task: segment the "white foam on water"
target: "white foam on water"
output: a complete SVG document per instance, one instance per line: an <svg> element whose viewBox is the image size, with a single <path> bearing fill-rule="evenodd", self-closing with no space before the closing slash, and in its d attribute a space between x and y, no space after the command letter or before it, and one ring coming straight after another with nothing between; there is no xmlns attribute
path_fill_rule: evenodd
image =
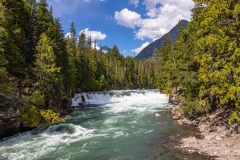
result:
<svg viewBox="0 0 240 160"><path fill-rule="evenodd" d="M72 102L71 106L76 107L80 105L78 104L83 104L102 105L110 103L114 103L115 102L111 101L112 97L109 93L103 94L104 93L99 93L95 92L97 93L80 93L75 95L73 99L72 97ZM84 97L84 101L83 103L82 97Z"/></svg>
<svg viewBox="0 0 240 160"><path fill-rule="evenodd" d="M157 114L156 112L155 117L161 117L161 116L158 112Z"/></svg>
<svg viewBox="0 0 240 160"><path fill-rule="evenodd" d="M41 133L34 135L33 136L32 132L27 132L11 138L2 142L0 142L0 157L6 158L10 160L29 160L38 159L43 156L57 149L57 147L63 144L68 145L69 145L74 142L92 137L94 130L90 130L83 128L83 127L71 124L60 124L58 125L50 126L50 127Z"/></svg>
<svg viewBox="0 0 240 160"><path fill-rule="evenodd" d="M133 91L128 90L130 91L112 91L108 92L84 93L76 94L72 102L72 106L76 106L80 103L82 102L81 97L82 94L84 97L88 97L86 99L86 103L89 104L97 105L97 104L101 105L105 105L111 109L106 112L111 112L115 113L124 112L131 110L134 110L140 112L144 112L152 110L158 108L165 107L169 100L168 96L165 95L158 92L154 90L131 90Z"/></svg>
<svg viewBox="0 0 240 160"><path fill-rule="evenodd" d="M151 133L155 130L150 130L145 132L143 133Z"/></svg>
<svg viewBox="0 0 240 160"><path fill-rule="evenodd" d="M124 95L120 97L112 97L111 101L116 101L119 103L109 104L105 105L108 106L110 109L105 112L115 113L132 111L141 112L145 112L143 113L150 112L154 112L157 110L155 109L164 108L167 106L169 99L167 96L158 92L152 91L146 91L143 93L131 93L131 94L126 96Z"/></svg>
<svg viewBox="0 0 240 160"><path fill-rule="evenodd" d="M113 136L113 138L125 137L128 136L128 133L124 133L123 131L117 131L119 132L115 132Z"/></svg>
<svg viewBox="0 0 240 160"><path fill-rule="evenodd" d="M92 104L107 105L111 107L120 104L120 105L124 104L125 106L132 107L134 110L133 105L136 106L142 105L141 106L148 104L147 105L151 104L154 107L159 107L159 105L163 104L163 105L168 103L169 98L165 95L160 93L155 90L127 90L123 91L116 91L88 93L82 93L76 94L74 98L72 98L72 106L79 106L79 103L83 103L81 96L85 97L86 104ZM144 111L147 109L142 107L138 107L134 109L136 109L140 111Z"/></svg>

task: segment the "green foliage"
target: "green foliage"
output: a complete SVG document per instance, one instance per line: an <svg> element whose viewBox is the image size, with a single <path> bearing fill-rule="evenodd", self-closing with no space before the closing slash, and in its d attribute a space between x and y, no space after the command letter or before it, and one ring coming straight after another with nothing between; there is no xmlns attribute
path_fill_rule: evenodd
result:
<svg viewBox="0 0 240 160"><path fill-rule="evenodd" d="M197 34L197 47L196 58L200 65L198 79L201 86L199 91L200 105L209 108L209 110L216 109L214 108L219 107L226 106L235 108L238 106L239 102L240 85L239 84L239 75L237 71L240 66L239 59L239 44L237 38L235 38L239 36L239 22L237 21L239 14L235 17L230 15L236 14L234 9L235 7L239 8L239 2L235 1L219 1L214 0L210 1L203 7L195 8L199 10L194 15L194 21L195 25L199 27ZM199 6L202 2L195 1Z"/></svg>
<svg viewBox="0 0 240 160"><path fill-rule="evenodd" d="M40 84L40 88L43 90L48 88L45 87L49 87L49 85L53 84L59 81L60 79L60 74L59 76L60 70L60 69L56 64L56 57L54 54L53 47L52 47L50 39L48 38L46 34L42 34L38 44L36 48L37 52L35 65L36 67L35 68L36 76Z"/></svg>
<svg viewBox="0 0 240 160"><path fill-rule="evenodd" d="M23 76L25 73L26 64L25 61L26 53L24 52L26 49L25 43L27 40L27 29L29 28L25 27L26 22L27 24L26 20L28 16L27 12L25 10L23 1L9 0L2 0L0 3L0 9L1 7L0 16L1 20L0 21L0 29L1 49L4 53L5 57L6 58L8 62L6 66L8 73L10 73L15 76Z"/></svg>
<svg viewBox="0 0 240 160"><path fill-rule="evenodd" d="M59 117L60 118L59 114L49 110L48 109L51 108L57 111L62 111L62 107L66 104L66 98L68 94L66 92L69 88L69 82L68 78L69 70L69 59L66 50L66 46L64 36L59 19L54 19L51 11L48 10L48 5L46 0L34 1L36 0L1 0L0 3L0 91L3 96L15 97L26 104L25 110L22 116L23 121L35 127L43 123L55 123ZM47 109L45 113L43 108Z"/></svg>
<svg viewBox="0 0 240 160"><path fill-rule="evenodd" d="M107 86L108 84L108 83L104 75L103 74L97 82L100 90L101 90Z"/></svg>
<svg viewBox="0 0 240 160"><path fill-rule="evenodd" d="M42 110L41 109L40 114L44 122L44 124L48 125L55 124L61 122L62 122L66 119L60 117L60 114L53 111L49 109L50 110Z"/></svg>
<svg viewBox="0 0 240 160"><path fill-rule="evenodd" d="M42 93L38 90L37 90L33 92L30 98L31 105L32 104L36 106L44 106L45 102L44 103L45 97L43 93Z"/></svg>
<svg viewBox="0 0 240 160"><path fill-rule="evenodd" d="M92 40L88 36L88 40L86 40L86 35L82 32L79 38L78 44L76 46L76 37L75 39L76 32L73 24L71 24L69 36L66 37L67 46L67 50L69 57L69 62L71 66L71 87L70 92L74 92L77 88L78 91L90 91L112 89L118 89L141 88L155 88L155 83L154 78L155 72L153 63L150 61L146 61L138 62L133 58L129 57L125 58L121 55L117 46L113 46L112 50L108 53L102 53L101 51L97 51L95 47L92 44Z"/></svg>
<svg viewBox="0 0 240 160"><path fill-rule="evenodd" d="M43 110L39 109L33 105L28 105L30 106L27 106L22 114L22 116L21 118L23 122L31 127L37 127L43 124L46 125L56 124L57 123L62 122L66 119L60 117L60 114L53 111L49 109L50 110Z"/></svg>
<svg viewBox="0 0 240 160"><path fill-rule="evenodd" d="M40 91L44 93L46 104L47 106L56 107L60 105L59 103L61 103L61 99L63 99L64 95L62 94L63 86L61 68L57 66L56 57L54 53L54 52L51 41L47 36L47 35L43 33L36 48L37 51L35 65L35 69L34 67L37 82L39 85L38 87ZM58 86L58 88L55 87Z"/></svg>
<svg viewBox="0 0 240 160"><path fill-rule="evenodd" d="M240 112L238 111L233 111L228 121L228 124L231 125L235 123L240 124Z"/></svg>
<svg viewBox="0 0 240 160"><path fill-rule="evenodd" d="M59 113L54 112L52 109L43 109L45 104L45 100L46 100L45 96L41 91L37 90L36 90L28 97L29 99L27 106L26 106L21 118L23 123L27 126L33 127L37 127L42 124L47 125L49 125L57 123L64 121L64 118L61 118Z"/></svg>
<svg viewBox="0 0 240 160"><path fill-rule="evenodd" d="M156 49L155 52L155 60L158 66L157 83L160 90L168 94L171 92L172 88L179 88L179 94L184 97L184 108L185 113L191 116L203 114L223 107L232 109L234 111L229 121L231 123L239 120L239 114L236 110L240 103L239 94L240 96L240 80L239 73L240 63L239 28L240 24L239 20L240 14L240 5L238 1L232 0L227 1L221 0L212 0L206 1L198 0L194 0L195 4L195 8L193 10L193 20L189 25L187 30L182 30L174 45L172 45L170 40L166 37L162 48L158 54Z"/></svg>
<svg viewBox="0 0 240 160"><path fill-rule="evenodd" d="M71 25L70 31L70 35L66 37L66 50L69 58L69 62L68 62L70 66L69 73L69 90L71 96L75 91L76 87L77 72L76 63L76 55L77 51L76 44L76 30L73 22Z"/></svg>
<svg viewBox="0 0 240 160"><path fill-rule="evenodd" d="M26 123L32 127L38 127L41 123L42 121L40 113L39 115L39 110L37 109L38 108L32 105L28 105L30 106L25 107L25 109L23 113L22 112L22 116L21 118L24 123Z"/></svg>
<svg viewBox="0 0 240 160"><path fill-rule="evenodd" d="M175 61L172 50L173 48L172 40L171 39L169 35L168 35L164 37L163 44L158 54L156 49L155 51L155 55L161 55L158 57L154 57L157 59L155 59L158 64L159 71L158 72L157 77L158 81L157 82L159 89L163 92L167 94L170 94L172 87L174 87L171 80L174 77L170 74L173 73L175 69L175 64L174 66Z"/></svg>
<svg viewBox="0 0 240 160"><path fill-rule="evenodd" d="M42 33L46 33L50 26L53 21L53 19L51 13L48 9L48 5L46 1L47 0L40 0L38 4L37 2L36 11L36 24L35 24L37 28L35 31L36 37L37 42L38 42Z"/></svg>

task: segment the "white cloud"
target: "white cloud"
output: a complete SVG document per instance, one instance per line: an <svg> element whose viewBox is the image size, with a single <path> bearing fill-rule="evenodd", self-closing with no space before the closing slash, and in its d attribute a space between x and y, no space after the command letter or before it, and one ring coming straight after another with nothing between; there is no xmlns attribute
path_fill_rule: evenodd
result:
<svg viewBox="0 0 240 160"><path fill-rule="evenodd" d="M125 8L120 11L115 12L115 19L119 25L120 25L130 28L135 28L136 24L137 26L139 22L140 24L141 19L141 15L135 12L131 11L126 8Z"/></svg>
<svg viewBox="0 0 240 160"><path fill-rule="evenodd" d="M139 0L130 0L130 4L132 4L136 6L139 4Z"/></svg>
<svg viewBox="0 0 240 160"><path fill-rule="evenodd" d="M96 47L96 50L100 50L100 48L98 44L96 43L97 44L93 43L92 44L91 46L94 50Z"/></svg>
<svg viewBox="0 0 240 160"><path fill-rule="evenodd" d="M191 18L191 10L194 6L194 2L191 0L144 0L143 4L145 5L146 9L147 12L145 13L147 17L145 18L141 18L141 15L133 11L130 11L126 8L118 12L115 13L115 19L117 23L126 27L135 29L134 33L136 38L139 39L143 40L147 38L152 40L160 38L165 34L179 22L179 20L185 19L186 20L190 20ZM118 13L117 15L121 14L122 15L116 17L116 13ZM135 18L131 18L131 19L128 17L134 17L132 16L133 14ZM130 13L132 13L132 15L129 14Z"/></svg>
<svg viewBox="0 0 240 160"><path fill-rule="evenodd" d="M69 31L66 35L65 33L65 38L71 38L71 33Z"/></svg>
<svg viewBox="0 0 240 160"><path fill-rule="evenodd" d="M89 28L85 28L85 29L80 31L80 35L81 33L85 33L86 37L89 38L91 37L92 41L99 40L105 40L107 36L106 35L106 34L101 33L103 32L97 31L90 31Z"/></svg>
<svg viewBox="0 0 240 160"><path fill-rule="evenodd" d="M133 53L134 51L134 53L138 54L146 47L150 44L150 42L146 42L144 43L138 48L132 50Z"/></svg>

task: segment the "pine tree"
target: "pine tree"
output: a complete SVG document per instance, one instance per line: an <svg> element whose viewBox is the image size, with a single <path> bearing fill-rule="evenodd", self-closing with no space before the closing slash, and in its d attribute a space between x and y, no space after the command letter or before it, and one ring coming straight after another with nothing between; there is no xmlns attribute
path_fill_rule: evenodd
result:
<svg viewBox="0 0 240 160"><path fill-rule="evenodd" d="M169 35L168 35L164 37L164 40L162 46L160 50L159 65L159 70L157 78L158 80L157 82L160 90L165 93L170 94L172 87L173 84L171 80L171 73L173 68L172 65L172 59L173 61L171 54L172 56L172 50L173 46L172 41Z"/></svg>
<svg viewBox="0 0 240 160"><path fill-rule="evenodd" d="M87 47L88 51L92 50L92 41L91 37L88 37L87 40Z"/></svg>
<svg viewBox="0 0 240 160"><path fill-rule="evenodd" d="M6 1L5 0L1 1L1 9L2 7L1 14L3 20L0 25L4 31L3 30L4 34L0 36L4 36L4 40L1 42L3 47L5 51L5 56L8 61L7 69L9 73L13 75L14 76L22 76L27 73L26 72L25 67L26 69L25 57L26 59L26 47L25 43L27 42L26 35L26 29L25 25L27 22L28 16L24 6L24 2L21 0L20 1L10 0Z"/></svg>
<svg viewBox="0 0 240 160"><path fill-rule="evenodd" d="M40 36L42 33L46 33L46 32L50 26L53 21L53 19L51 13L48 8L48 4L47 4L46 0L41 0L37 3L36 18L36 26L35 33L34 33L36 37L36 41L38 42L40 38Z"/></svg>
<svg viewBox="0 0 240 160"><path fill-rule="evenodd" d="M156 48L155 48L153 53L153 57L154 61L158 63L160 58L160 54L158 49Z"/></svg>
<svg viewBox="0 0 240 160"><path fill-rule="evenodd" d="M36 30L36 10L37 4L36 0L23 0L25 4L25 8L28 16L28 18L26 18L25 29L26 27L26 35L27 39L26 46L26 61L29 66L31 66L33 64L35 52L35 48L37 43L36 34L35 36Z"/></svg>
<svg viewBox="0 0 240 160"><path fill-rule="evenodd" d="M114 45L111 51L111 55L117 60L123 61L121 60L123 60L123 56L121 55L117 46L115 45Z"/></svg>
<svg viewBox="0 0 240 160"><path fill-rule="evenodd" d="M76 45L77 41L76 34L76 30L74 24L75 23L71 23L70 29L70 33L66 38L66 46L68 57L69 57L70 73L69 83L70 87L70 95L72 95L75 91L77 89L76 82L77 71L76 60L76 56L77 50Z"/></svg>
<svg viewBox="0 0 240 160"><path fill-rule="evenodd" d="M51 40L51 43L53 48L54 54L56 58L56 65L61 68L61 75L63 78L63 84L59 84L60 87L58 88L62 88L62 90L58 89L56 89L56 95L58 95L58 99L59 101L64 99L70 96L69 93L71 86L71 77L69 61L69 57L67 53L66 45L62 28L61 29L60 19L54 19L54 21L50 23L48 30L46 32L48 36Z"/></svg>
<svg viewBox="0 0 240 160"><path fill-rule="evenodd" d="M37 51L35 64L35 68L34 68L37 80L39 84L39 90L44 93L45 96L48 103L47 106L52 105L51 100L52 100L57 89L56 87L61 83L62 79L60 72L61 68L57 66L56 62L56 58L51 41L44 32L41 36L36 48Z"/></svg>
<svg viewBox="0 0 240 160"><path fill-rule="evenodd" d="M85 84L84 83L85 79L85 75L89 74L88 73L87 69L87 65L86 48L86 37L84 33L81 33L79 39L79 41L77 45L76 63L77 69L76 82L77 88L81 88L82 89Z"/></svg>
<svg viewBox="0 0 240 160"><path fill-rule="evenodd" d="M80 57L80 55L85 54L86 46L86 37L85 33L81 33L79 39L79 41L77 47L77 57Z"/></svg>
<svg viewBox="0 0 240 160"><path fill-rule="evenodd" d="M0 24L0 94L1 94L5 95L10 96L12 95L11 90L13 89L11 83L8 82L9 73L7 71L7 66L8 62L5 56L5 46L4 42L6 37L6 30ZM4 23L5 21L4 15L3 13L3 9L4 9L2 4L0 2L0 22ZM0 104L1 107L2 104ZM0 102L1 103L2 103L2 101Z"/></svg>

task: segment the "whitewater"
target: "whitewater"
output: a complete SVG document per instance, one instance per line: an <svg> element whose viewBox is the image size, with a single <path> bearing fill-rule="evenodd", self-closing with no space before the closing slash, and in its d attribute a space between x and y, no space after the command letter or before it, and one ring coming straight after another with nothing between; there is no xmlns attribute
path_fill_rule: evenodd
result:
<svg viewBox="0 0 240 160"><path fill-rule="evenodd" d="M61 160L125 160L165 159L201 159L202 157L197 154L185 154L173 147L179 137L185 136L197 132L192 128L179 126L172 120L167 111L169 98L165 95L160 93L156 90L128 90L124 91L94 92L84 94L88 106L84 108L78 107L81 100L81 94L76 94L72 101L75 111L71 114L71 118L65 123L54 125L48 127L42 126L34 130L6 138L0 141L0 160L50 160L54 159Z"/></svg>

